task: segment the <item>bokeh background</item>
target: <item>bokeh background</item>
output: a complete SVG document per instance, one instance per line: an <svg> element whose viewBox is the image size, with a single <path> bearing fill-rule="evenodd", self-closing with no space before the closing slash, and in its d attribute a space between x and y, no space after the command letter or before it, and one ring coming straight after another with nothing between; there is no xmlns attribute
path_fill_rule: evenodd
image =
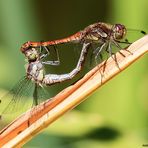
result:
<svg viewBox="0 0 148 148"><path fill-rule="evenodd" d="M75 109L65 115L60 119L54 123L44 131L35 137L23 147L25 148L38 147L42 147L46 148L50 147L55 148L107 148L137 148L142 147L143 144L148 144L148 72L148 56L145 55L117 77L113 79L97 91ZM124 24L129 28L148 30L148 15L147 10L148 4L148 0L76 0L72 1L64 0L60 1L50 0L0 0L0 94L1 96L11 88L14 86L21 77L25 75L25 71L24 67L25 63L24 57L19 50L20 46L25 42L29 40L36 41L50 40L62 38L70 35L93 23L100 21L112 23L120 23ZM61 73L70 71L76 63L73 53L76 55L74 49L69 50L63 49L59 51L62 63L60 67L52 68L50 72L55 73ZM49 88L51 96L58 92L69 84L71 84L71 81ZM82 73L84 74L89 69L86 64Z"/></svg>

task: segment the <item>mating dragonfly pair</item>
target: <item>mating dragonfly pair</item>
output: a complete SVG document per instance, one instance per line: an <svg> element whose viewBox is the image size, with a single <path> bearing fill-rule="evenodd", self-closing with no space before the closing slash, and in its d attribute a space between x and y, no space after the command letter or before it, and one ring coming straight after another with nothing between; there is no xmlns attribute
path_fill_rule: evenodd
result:
<svg viewBox="0 0 148 148"><path fill-rule="evenodd" d="M41 85L46 84L44 85L49 85L64 81L70 79L71 79L81 70L83 62L85 58L85 56L88 51L89 47L93 44L97 44L99 46L98 47L94 49L93 53L95 54L95 59L97 59L101 54L102 50L104 50L104 49L108 52L111 57L113 53L112 50L112 44L118 48L121 49L123 48L119 45L119 43L123 43L130 44L127 39L124 41L119 41L124 38L126 34L126 29L124 25L118 24L112 25L104 23L96 23L94 24L87 27L83 30L67 38L62 39L58 40L43 42L32 42L30 41L22 45L21 50L27 58L29 62L27 70L27 78L34 81L36 84ZM56 45L64 43L71 43L77 43L82 44L82 48L80 57L77 64L76 68L69 73L60 75L54 74L45 74L43 69L44 69L43 63L44 64L53 65L57 65L60 63L58 54L57 53L58 60L56 61L47 61L43 62L42 60L47 56L50 54L50 46ZM44 51L45 49L46 53L42 54L43 49ZM36 51L38 50L35 48L40 48L40 51Z"/></svg>
<svg viewBox="0 0 148 148"><path fill-rule="evenodd" d="M40 88L44 86L47 86L65 81L71 79L75 76L81 71L86 55L93 45L96 45L92 52L94 55L96 60L102 57L101 52L106 51L111 57L113 54L113 46L119 49L119 50L123 48L119 45L122 43L126 45L127 47L130 43L126 38L126 34L127 30L125 26L121 24L117 24L113 25L105 23L100 22L91 25L71 36L66 38L52 41L42 42L33 42L29 41L23 44L20 50L24 54L28 61L26 71L26 75L23 80L19 82L16 89L12 89L12 93L14 93L13 97L6 110L8 109L11 104L12 103L17 102L17 99L20 99L21 93L24 91L29 91L29 89L23 89L28 86L29 82L32 81L34 85L34 89L33 94L34 105L37 105L39 100L38 95L38 88ZM57 49L57 60L53 61L44 61L45 58L50 55L50 47L55 45L64 44L64 43L82 44L82 48L80 56L76 66L70 73L64 74L47 74L44 68L44 65L51 65L55 66L60 64L58 53ZM7 95L1 99L1 102L5 101ZM141 33L145 34L145 32L141 30Z"/></svg>

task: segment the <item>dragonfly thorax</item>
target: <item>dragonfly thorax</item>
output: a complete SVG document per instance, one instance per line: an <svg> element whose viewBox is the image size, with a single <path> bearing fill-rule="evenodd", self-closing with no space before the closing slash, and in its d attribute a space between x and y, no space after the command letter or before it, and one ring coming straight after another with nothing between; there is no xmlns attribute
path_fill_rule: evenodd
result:
<svg viewBox="0 0 148 148"><path fill-rule="evenodd" d="M26 70L27 72L27 78L31 80L37 82L35 83L41 84L44 78L44 68L40 61L37 61L29 63Z"/></svg>
<svg viewBox="0 0 148 148"><path fill-rule="evenodd" d="M94 42L103 43L107 41L109 41L113 39L114 40L119 40L123 39L126 34L126 29L124 25L120 24L111 25L111 24L104 23L98 22L100 23L96 23L85 28L84 31L80 31L82 32L82 41L84 40L86 42Z"/></svg>

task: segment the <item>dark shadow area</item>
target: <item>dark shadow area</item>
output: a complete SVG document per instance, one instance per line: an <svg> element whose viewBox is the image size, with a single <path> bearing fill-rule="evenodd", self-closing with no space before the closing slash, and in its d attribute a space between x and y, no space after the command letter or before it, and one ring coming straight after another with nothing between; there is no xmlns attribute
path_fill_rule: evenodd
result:
<svg viewBox="0 0 148 148"><path fill-rule="evenodd" d="M104 127L93 130L89 133L86 135L86 138L97 140L107 141L114 140L120 136L121 136L121 133L116 129L110 127L104 126Z"/></svg>
<svg viewBox="0 0 148 148"><path fill-rule="evenodd" d="M41 146L45 148L51 146L49 147L56 148L74 148L75 143L83 141L92 140L101 141L108 142L106 141L117 140L115 139L122 135L121 134L118 130L111 127L104 126L104 127L92 130L92 131L81 137L74 137L54 135L42 134L39 135L26 145L27 148L27 145L34 147L38 146L39 147ZM44 141L44 143L41 142Z"/></svg>

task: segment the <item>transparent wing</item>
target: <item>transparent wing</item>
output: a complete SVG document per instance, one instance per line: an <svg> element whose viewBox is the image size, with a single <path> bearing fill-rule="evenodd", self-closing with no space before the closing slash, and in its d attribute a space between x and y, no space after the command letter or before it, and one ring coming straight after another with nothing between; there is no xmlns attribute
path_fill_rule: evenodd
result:
<svg viewBox="0 0 148 148"><path fill-rule="evenodd" d="M48 99L49 99L50 95L46 89L44 88L46 87L42 87L36 84L35 85L33 95L33 105L35 106L39 104Z"/></svg>
<svg viewBox="0 0 148 148"><path fill-rule="evenodd" d="M32 102L32 98L30 97L33 91L33 88L34 84L29 80L25 77L23 77L9 92L0 99L0 103L1 115L0 125L3 124L8 121L11 120L23 112L30 107L31 107Z"/></svg>

